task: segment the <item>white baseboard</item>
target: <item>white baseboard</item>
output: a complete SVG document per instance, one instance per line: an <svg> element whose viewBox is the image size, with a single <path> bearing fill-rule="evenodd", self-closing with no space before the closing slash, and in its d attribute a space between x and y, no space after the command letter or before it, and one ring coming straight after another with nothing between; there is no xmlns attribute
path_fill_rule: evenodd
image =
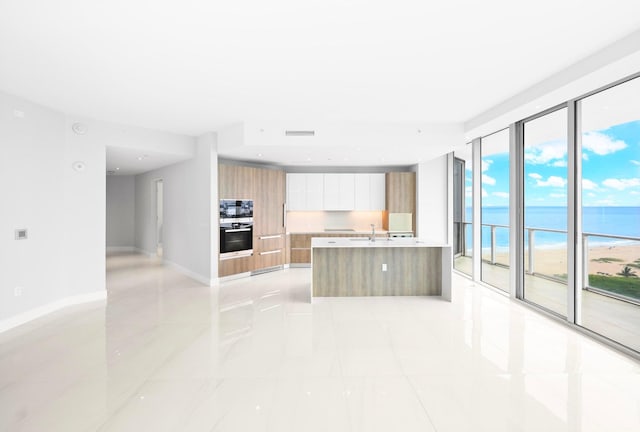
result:
<svg viewBox="0 0 640 432"><path fill-rule="evenodd" d="M70 306L106 299L107 295L107 290L101 290L90 293L64 298L42 306L24 312L7 319L0 321L0 333L51 313Z"/></svg>
<svg viewBox="0 0 640 432"><path fill-rule="evenodd" d="M136 252L145 255L150 258L155 257L157 257L157 254L154 252L150 252L140 248L136 247L134 247L134 252Z"/></svg>
<svg viewBox="0 0 640 432"><path fill-rule="evenodd" d="M208 286L215 286L217 281L206 277L198 273L192 271L180 265L168 260L163 259L163 263L168 266L181 273L191 278Z"/></svg>
<svg viewBox="0 0 640 432"><path fill-rule="evenodd" d="M106 253L109 254L114 253L131 252L135 252L138 250L133 246L107 246L106 249Z"/></svg>

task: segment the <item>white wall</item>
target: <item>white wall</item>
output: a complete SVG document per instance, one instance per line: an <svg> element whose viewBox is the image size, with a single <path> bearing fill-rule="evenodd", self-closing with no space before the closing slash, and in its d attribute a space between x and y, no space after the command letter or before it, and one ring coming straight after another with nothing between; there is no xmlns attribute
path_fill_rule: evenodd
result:
<svg viewBox="0 0 640 432"><path fill-rule="evenodd" d="M448 216L448 183L447 154L417 165L416 184L417 182L417 236L431 241L443 243L448 243L448 233L449 229Z"/></svg>
<svg viewBox="0 0 640 432"><path fill-rule="evenodd" d="M166 262L173 265L203 283L212 284L217 277L217 259L216 255L218 236L217 219L212 207L217 201L217 168L216 135L212 133L198 137L196 148L196 156L192 159L135 176L135 247L149 254L155 254L156 241L155 226L155 180L163 179L164 196L163 257Z"/></svg>
<svg viewBox="0 0 640 432"><path fill-rule="evenodd" d="M107 250L117 250L118 248L133 249L135 242L135 176L106 176L106 242Z"/></svg>
<svg viewBox="0 0 640 432"><path fill-rule="evenodd" d="M83 136L75 135L69 126L76 120L64 114L0 92L0 196L2 200L0 215L0 330L11 327L49 310L83 299L98 298L105 296L105 191L105 150L100 140L88 133ZM14 230L18 228L27 228L28 240L14 240ZM81 172L73 171L73 161L83 161L87 168ZM16 287L23 293L15 297Z"/></svg>

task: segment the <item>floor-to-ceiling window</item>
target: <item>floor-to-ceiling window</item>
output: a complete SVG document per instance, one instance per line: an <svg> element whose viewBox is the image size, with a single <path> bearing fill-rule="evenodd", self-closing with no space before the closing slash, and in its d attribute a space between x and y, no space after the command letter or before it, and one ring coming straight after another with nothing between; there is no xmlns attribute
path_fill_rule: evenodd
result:
<svg viewBox="0 0 640 432"><path fill-rule="evenodd" d="M472 144L467 144L464 149L454 152L454 190L453 194L454 208L454 269L472 276L473 270L472 260L473 256L473 183Z"/></svg>
<svg viewBox="0 0 640 432"><path fill-rule="evenodd" d="M482 253L481 280L504 291L509 291L509 185L510 178L509 171L509 147L510 141L509 130L505 129L482 138L481 143L482 188L481 193L481 237Z"/></svg>
<svg viewBox="0 0 640 432"><path fill-rule="evenodd" d="M523 187L524 195L524 267L525 271L523 293L526 300L562 316L567 316L567 221L568 145L567 108L561 108L526 121L523 125L524 157Z"/></svg>
<svg viewBox="0 0 640 432"><path fill-rule="evenodd" d="M581 145L581 178L582 228L578 238L583 246L582 275L582 285L578 291L578 306L577 323L640 352L640 77L586 97L578 102L578 132Z"/></svg>

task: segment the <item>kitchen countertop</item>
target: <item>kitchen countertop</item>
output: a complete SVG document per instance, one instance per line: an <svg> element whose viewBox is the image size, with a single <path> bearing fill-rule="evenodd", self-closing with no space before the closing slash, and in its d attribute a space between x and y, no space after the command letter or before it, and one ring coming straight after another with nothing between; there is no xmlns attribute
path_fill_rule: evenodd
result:
<svg viewBox="0 0 640 432"><path fill-rule="evenodd" d="M367 235L371 234L371 230L354 230L348 229L350 230L324 230L302 231L288 231L287 234L343 234L347 235L352 234L367 234ZM375 234L387 234L388 230L377 229L376 227Z"/></svg>
<svg viewBox="0 0 640 432"><path fill-rule="evenodd" d="M400 247L415 247L419 248L428 247L448 247L450 245L428 241L418 238L379 238L372 242L366 238L330 237L328 238L313 238L311 248L360 248L364 247L369 248Z"/></svg>

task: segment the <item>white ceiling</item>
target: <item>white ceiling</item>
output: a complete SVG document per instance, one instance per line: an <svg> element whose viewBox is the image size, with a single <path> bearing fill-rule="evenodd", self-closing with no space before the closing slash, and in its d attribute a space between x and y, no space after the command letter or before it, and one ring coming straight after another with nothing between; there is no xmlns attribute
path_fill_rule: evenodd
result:
<svg viewBox="0 0 640 432"><path fill-rule="evenodd" d="M500 0L397 0L393 2L376 0L248 0L228 1L200 0L164 1L117 0L105 1L74 0L0 1L0 90L58 109L96 119L196 136L238 122L292 124L336 121L415 125L446 122L462 123L640 28L640 1L620 0L614 3L597 0L542 0L534 1ZM402 153L402 142L394 151Z"/></svg>

